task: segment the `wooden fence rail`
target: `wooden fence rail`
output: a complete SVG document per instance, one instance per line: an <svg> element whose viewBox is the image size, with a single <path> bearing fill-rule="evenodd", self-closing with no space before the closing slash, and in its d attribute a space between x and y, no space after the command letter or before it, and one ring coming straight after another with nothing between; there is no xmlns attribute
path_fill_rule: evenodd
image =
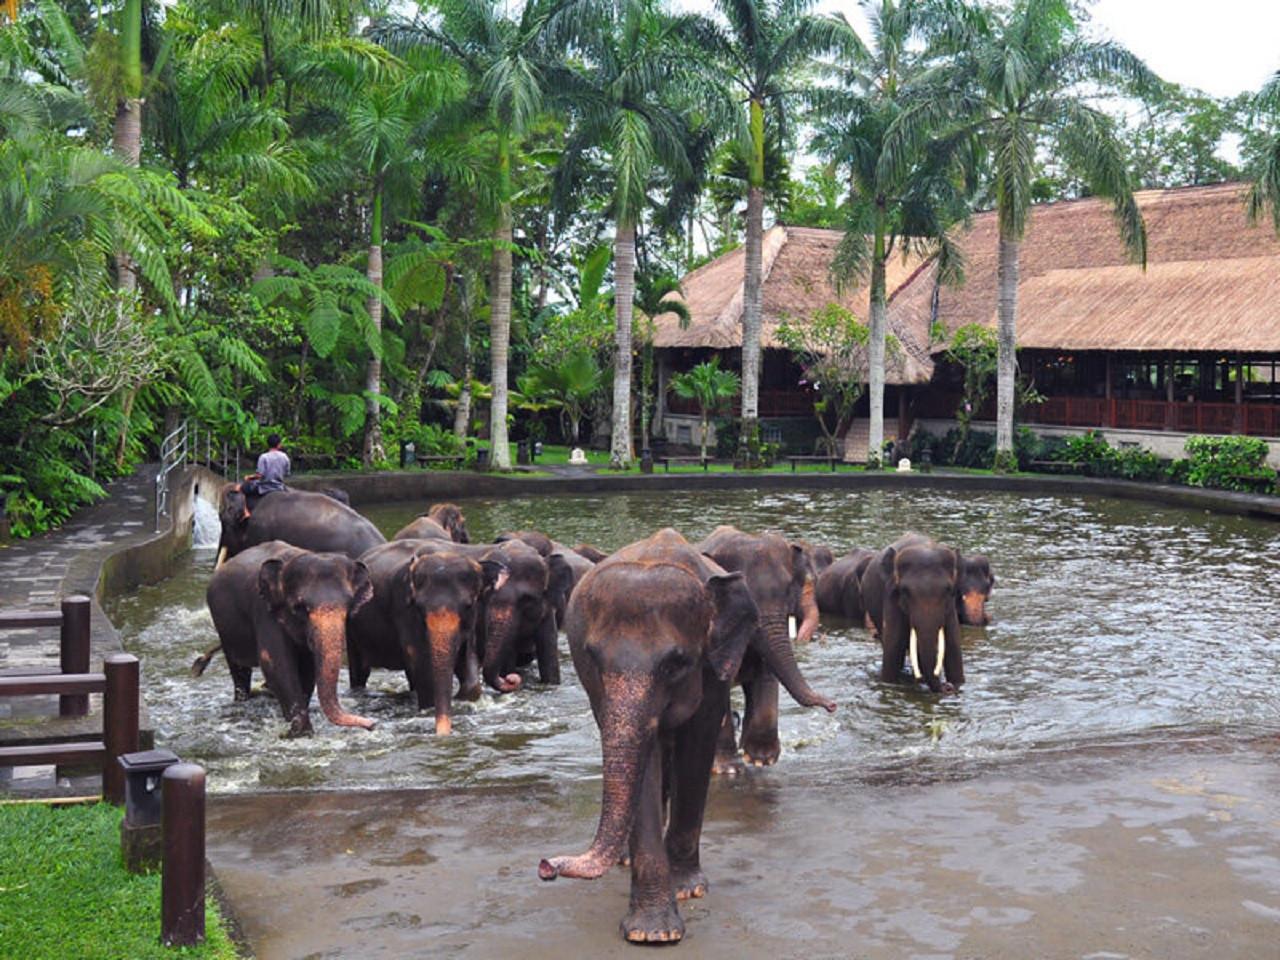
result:
<svg viewBox="0 0 1280 960"><path fill-rule="evenodd" d="M0 767L31 766L53 764L102 764L103 798L116 806L123 805L125 796L124 772L117 758L139 749L139 660L130 654L118 653L105 658L102 673L0 677L0 696L59 694L64 701L70 697L83 697L86 704L90 693L103 694L103 739L99 742L69 742L20 746L0 746Z"/></svg>
<svg viewBox="0 0 1280 960"><path fill-rule="evenodd" d="M63 599L59 610L51 611L0 613L0 630L51 627L60 627L60 668L63 675L87 675L89 671L91 600L86 596L77 595ZM86 716L89 708L88 694L97 690L68 689L61 691L29 691L34 692L60 692L59 715L66 717Z"/></svg>

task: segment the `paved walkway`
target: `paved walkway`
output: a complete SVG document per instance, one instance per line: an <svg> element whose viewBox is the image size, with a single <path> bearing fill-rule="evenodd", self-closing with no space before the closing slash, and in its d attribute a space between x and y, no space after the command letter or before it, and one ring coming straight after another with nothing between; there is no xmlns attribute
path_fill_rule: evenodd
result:
<svg viewBox="0 0 1280 960"><path fill-rule="evenodd" d="M106 485L108 498L77 513L70 521L49 535L11 543L0 551L0 611L11 612L55 609L64 596L80 594L94 596L100 563L116 549L154 537L154 465L146 465L132 475ZM57 627L0 631L0 674L57 672L60 664L60 639ZM28 717L57 716L57 697L0 698L0 742L20 736L32 728ZM0 790L42 793L84 792L82 782L54 780L52 766L14 769L0 768ZM105 654L121 650L118 633L95 602L92 617L91 669L99 667ZM92 698L92 712L100 711L99 697ZM96 715L91 723L101 724Z"/></svg>

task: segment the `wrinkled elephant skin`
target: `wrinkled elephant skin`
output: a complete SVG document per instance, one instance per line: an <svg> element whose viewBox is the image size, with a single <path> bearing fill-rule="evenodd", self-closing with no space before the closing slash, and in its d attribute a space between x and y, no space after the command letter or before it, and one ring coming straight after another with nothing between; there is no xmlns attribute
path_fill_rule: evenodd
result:
<svg viewBox="0 0 1280 960"><path fill-rule="evenodd" d="M334 725L373 728L373 721L345 712L338 703L337 684L349 620L371 599L373 591L366 565L340 554L314 554L276 540L247 549L222 566L211 579L206 592L207 602L232 676L237 700L248 699L253 668L259 666L294 736L310 732L309 703L315 689L323 712Z"/></svg>
<svg viewBox="0 0 1280 960"><path fill-rule="evenodd" d="M882 641L882 681L900 682L905 662L916 682L924 681L934 693L955 691L964 681L957 603L959 578L963 562L959 552L917 535L907 535L879 553L867 567L860 582L864 606Z"/></svg>
<svg viewBox="0 0 1280 960"><path fill-rule="evenodd" d="M248 514L245 508L245 497L232 485L228 485L221 491L219 512L221 527L219 557L229 559L255 545L277 540L317 553L340 553L354 559L373 547L385 542L385 538L372 523L348 506L321 493L289 490L266 494Z"/></svg>
<svg viewBox="0 0 1280 960"><path fill-rule="evenodd" d="M508 570L495 560L474 558L454 551L452 541L395 540L366 552L361 559L369 569L375 597L353 619L348 635L348 660L352 688L364 688L371 668L404 669L420 709L434 708L437 734L452 732L452 700L454 676L459 680L459 698L476 699L480 693L475 627L486 597L505 583Z"/></svg>
<svg viewBox="0 0 1280 960"><path fill-rule="evenodd" d="M676 900L705 895L708 884L700 863L699 843L717 737L728 706L729 685L749 647L761 644L758 607L741 574L725 572L669 528L613 554L585 575L570 601L566 622L571 654L601 732L604 771L601 815L594 843L585 854L544 859L538 867L541 879L599 877L628 852L631 866L630 908L620 925L624 938L631 942L668 943L682 939L684 930Z"/></svg>

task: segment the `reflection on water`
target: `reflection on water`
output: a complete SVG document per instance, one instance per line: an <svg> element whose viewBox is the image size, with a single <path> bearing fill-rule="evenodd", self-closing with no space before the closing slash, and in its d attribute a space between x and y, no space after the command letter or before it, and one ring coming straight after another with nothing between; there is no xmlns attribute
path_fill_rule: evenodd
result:
<svg viewBox="0 0 1280 960"><path fill-rule="evenodd" d="M464 501L473 542L513 528L538 528L571 545L583 540L611 550L669 524L696 541L721 522L829 544L838 554L858 546L879 546L910 530L989 556L997 579L989 628L964 628L967 684L961 696L945 699L877 682L879 649L866 632L846 623L824 623L825 638L797 651L812 685L841 702L836 714L801 710L783 696L781 729L785 753L776 774L812 782L865 777L960 774L972 764L1017 757L1029 750L1074 748L1124 738L1158 741L1186 735L1247 736L1280 731L1280 701L1271 688L1280 669L1280 526L1150 505L1092 499L901 491L719 491ZM207 767L213 790L509 784L599 776L599 737L565 649L564 685L455 705L455 736L437 738L430 714L417 715L402 676L375 670L367 697L343 699L380 723L372 732L332 728L313 703L314 738L287 741L276 703L266 694L237 705L220 656L201 679L188 676L192 658L217 640L202 598L214 555L198 549L181 561L170 580L120 600L111 612L129 650L143 658L143 682L158 744ZM429 505L384 504L364 512L389 534Z"/></svg>

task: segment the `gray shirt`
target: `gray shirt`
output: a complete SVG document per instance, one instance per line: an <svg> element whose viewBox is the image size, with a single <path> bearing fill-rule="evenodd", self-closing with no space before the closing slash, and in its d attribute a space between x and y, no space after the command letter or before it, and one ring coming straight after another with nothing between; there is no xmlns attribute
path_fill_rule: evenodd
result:
<svg viewBox="0 0 1280 960"><path fill-rule="evenodd" d="M282 450L272 449L259 456L257 463L257 471L261 478L257 485L260 493L279 491L285 489L284 478L290 474L291 467L289 457Z"/></svg>

